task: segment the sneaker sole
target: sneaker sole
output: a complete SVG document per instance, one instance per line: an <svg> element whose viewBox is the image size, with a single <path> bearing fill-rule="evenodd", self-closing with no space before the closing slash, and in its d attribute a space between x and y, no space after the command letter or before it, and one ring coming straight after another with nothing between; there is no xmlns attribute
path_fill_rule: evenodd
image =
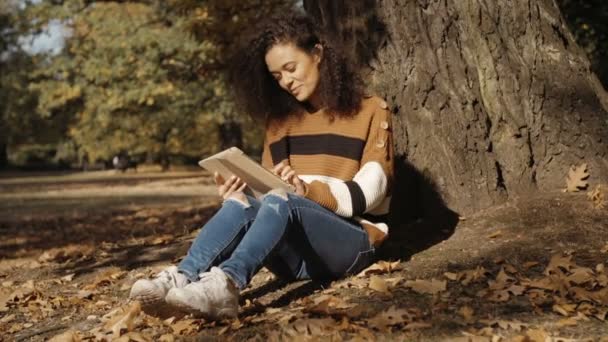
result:
<svg viewBox="0 0 608 342"><path fill-rule="evenodd" d="M194 317L198 318L202 318L212 320L232 319L238 317L238 313L231 309L223 309L219 311L216 315L212 315L205 313L190 306L185 303L177 298L173 298L172 296L167 296L165 299L166 303L182 313L186 314L190 314Z"/></svg>

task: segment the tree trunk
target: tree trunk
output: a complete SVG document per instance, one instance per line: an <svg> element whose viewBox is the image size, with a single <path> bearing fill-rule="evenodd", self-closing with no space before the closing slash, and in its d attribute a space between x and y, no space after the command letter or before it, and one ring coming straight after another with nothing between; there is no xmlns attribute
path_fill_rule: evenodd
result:
<svg viewBox="0 0 608 342"><path fill-rule="evenodd" d="M466 0L450 1L428 0L385 0L376 2L376 7L363 12L359 9L339 11L336 18L335 0L305 1L305 8L325 26L330 22L362 22L356 16L376 16L387 36L372 61L365 58L369 51L354 51L362 62L370 62L370 86L377 94L386 98L394 114L394 132L396 152L435 182L448 205L462 214L470 213L485 207L537 191L556 191L565 187L565 177L571 165L588 163L591 185L608 181L608 98L597 78L591 73L588 58L576 44L565 23L554 0ZM377 47L376 27L370 26L368 36L354 39L369 42L367 49ZM367 45L346 42L346 47L361 49ZM340 4L347 7L359 6L343 0ZM342 29L354 30L345 24Z"/></svg>

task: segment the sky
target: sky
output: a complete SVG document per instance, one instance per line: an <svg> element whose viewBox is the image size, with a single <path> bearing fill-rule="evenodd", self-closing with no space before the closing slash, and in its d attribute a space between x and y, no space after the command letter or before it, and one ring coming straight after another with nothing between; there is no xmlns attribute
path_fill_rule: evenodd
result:
<svg viewBox="0 0 608 342"><path fill-rule="evenodd" d="M69 31L59 20L51 20L44 31L39 34L22 37L19 41L25 51L32 54L50 52L48 53L57 54L62 50L65 44L65 36L69 35Z"/></svg>

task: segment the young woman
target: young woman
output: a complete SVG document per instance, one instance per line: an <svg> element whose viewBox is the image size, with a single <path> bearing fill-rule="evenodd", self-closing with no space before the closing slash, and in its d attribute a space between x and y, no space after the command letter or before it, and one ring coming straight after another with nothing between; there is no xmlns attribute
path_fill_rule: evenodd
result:
<svg viewBox="0 0 608 342"><path fill-rule="evenodd" d="M244 289L259 269L264 266L280 277L291 279L334 279L358 272L373 262L375 248L386 238L389 230L384 220L388 211L393 173L393 157L390 115L385 102L377 97L363 96L345 58L323 37L308 18L300 15L289 16L272 20L255 31L257 35L244 45L233 64L232 82L237 100L251 115L265 118L266 130L262 164L295 187L295 193L271 191L259 201L242 193L245 185L237 178L224 179L215 175L219 193L225 199L221 208L204 226L179 265L167 268L151 280L139 280L133 285L130 298L141 301L145 308L166 305L212 319L235 317L238 312L239 291Z"/></svg>

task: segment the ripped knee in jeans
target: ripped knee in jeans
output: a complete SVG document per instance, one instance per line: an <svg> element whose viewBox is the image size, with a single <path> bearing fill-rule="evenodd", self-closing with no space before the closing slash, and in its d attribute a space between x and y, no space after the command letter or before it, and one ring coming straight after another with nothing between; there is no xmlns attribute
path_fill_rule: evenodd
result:
<svg viewBox="0 0 608 342"><path fill-rule="evenodd" d="M238 202L246 208L250 207L251 205L246 195L242 192L233 192L233 193L229 195L226 199L226 201L231 200Z"/></svg>
<svg viewBox="0 0 608 342"><path fill-rule="evenodd" d="M264 196L265 197L269 195L273 195L277 196L286 201L288 201L288 197L287 192L285 189L279 188L275 188L277 189L273 189L266 193Z"/></svg>

